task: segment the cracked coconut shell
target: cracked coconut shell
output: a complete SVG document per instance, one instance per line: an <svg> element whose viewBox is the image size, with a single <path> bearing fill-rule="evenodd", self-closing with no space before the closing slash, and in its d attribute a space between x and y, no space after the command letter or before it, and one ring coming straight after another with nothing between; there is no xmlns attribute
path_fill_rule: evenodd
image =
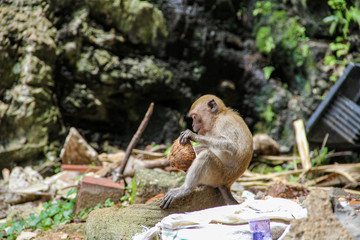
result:
<svg viewBox="0 0 360 240"><path fill-rule="evenodd" d="M189 142L184 145L180 144L179 139L180 137L175 140L168 156L169 161L171 166L176 168L180 170L187 170L191 165L196 156L195 152L191 143L192 142Z"/></svg>

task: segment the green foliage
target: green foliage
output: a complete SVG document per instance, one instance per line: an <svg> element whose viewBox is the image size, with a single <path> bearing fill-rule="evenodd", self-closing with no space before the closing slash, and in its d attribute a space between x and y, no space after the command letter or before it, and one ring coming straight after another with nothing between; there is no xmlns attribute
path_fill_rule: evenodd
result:
<svg viewBox="0 0 360 240"><path fill-rule="evenodd" d="M271 35L271 28L268 26L263 26L265 27L260 27L260 28L256 34L256 38L257 46L260 51L269 54L274 48L275 50L275 43L273 38Z"/></svg>
<svg viewBox="0 0 360 240"><path fill-rule="evenodd" d="M312 157L312 166L317 166L325 164L327 164L327 159L328 161L327 155L334 152L335 151L328 152L328 148L326 147L325 147L321 150L316 150L318 149L313 150Z"/></svg>
<svg viewBox="0 0 360 240"><path fill-rule="evenodd" d="M270 77L272 73L275 69L273 66L269 66L265 67L262 69L265 77L267 80L271 78Z"/></svg>
<svg viewBox="0 0 360 240"><path fill-rule="evenodd" d="M349 60L346 59L347 54L348 55L350 47L350 43L348 40L349 28L351 23L353 22L360 26L360 10L357 2L357 6L351 6L349 9L345 0L328 0L328 4L332 10L332 15L328 16L322 20L329 25L329 33L332 35L337 34L335 42L330 43L330 51L324 59L324 65L332 67L332 73L330 77L330 81L336 81L341 73L335 70L340 66L345 66L349 64Z"/></svg>
<svg viewBox="0 0 360 240"><path fill-rule="evenodd" d="M38 229L42 229L47 230L62 223L70 222L74 218L73 210L75 202L75 199L68 199L64 200L59 200L54 203L50 201L43 204L44 209L41 212L39 216L34 215L36 214L31 214L28 220L28 227L32 228L33 230Z"/></svg>
<svg viewBox="0 0 360 240"><path fill-rule="evenodd" d="M267 15L271 14L272 8L272 3L269 1L258 1L257 3L256 1L256 6L252 13L254 16L263 15Z"/></svg>
<svg viewBox="0 0 360 240"><path fill-rule="evenodd" d="M164 152L164 155L168 155L170 153L172 146L171 144Z"/></svg>
<svg viewBox="0 0 360 240"><path fill-rule="evenodd" d="M19 218L15 218L5 223L0 224L0 239L3 239L4 237L9 240L16 239L19 234L25 229L30 229L34 230L39 229L47 230L55 227L61 223L66 223L71 221L74 217L73 211L75 202L75 198L68 198L63 200L59 200L55 202L50 201L43 203L43 209L39 215L32 213L29 218L25 219ZM88 209L84 209L79 213L81 219L86 219L87 215L93 210L103 207L110 207L116 205L109 199L107 199L104 204L100 203L93 208ZM76 193L76 189L71 189L67 194L67 198L74 193Z"/></svg>
<svg viewBox="0 0 360 240"><path fill-rule="evenodd" d="M31 213L29 218L23 219L15 218L5 223L0 225L0 238L6 237L6 239L15 239L24 229L29 228L34 230L38 229L42 229L47 230L62 223L70 222L74 218L73 210L75 199L67 199L63 200L59 200L56 202L51 202L51 201L43 203L43 209L39 215ZM66 196L69 196L77 190L70 190ZM2 231L6 234L1 234Z"/></svg>
<svg viewBox="0 0 360 240"><path fill-rule="evenodd" d="M268 105L266 109L261 115L262 119L263 117L267 123L271 123L276 114L273 111L271 105Z"/></svg>
<svg viewBox="0 0 360 240"><path fill-rule="evenodd" d="M5 239L12 240L17 238L17 237L20 233L22 231L26 228L26 221L23 219L15 219L8 222L0 224L0 237L2 240L5 236L7 238Z"/></svg>
<svg viewBox="0 0 360 240"><path fill-rule="evenodd" d="M124 206L132 203L133 202L136 190L136 178L134 175L132 185L129 185L125 187L125 195L120 199Z"/></svg>
<svg viewBox="0 0 360 240"><path fill-rule="evenodd" d="M259 25L255 30L257 47L262 52L269 55L276 49L281 49L293 60L297 67L303 65L306 58L307 58L309 51L309 47L305 43L308 39L306 35L306 29L300 23L298 17L294 16L289 16L285 10L278 9L278 6L270 1L258 1L255 8L252 12L254 16L261 16L262 20Z"/></svg>
<svg viewBox="0 0 360 240"><path fill-rule="evenodd" d="M115 203L109 198L105 200L104 204L100 203L98 203L95 207L89 208L85 208L81 210L77 217L83 220L86 220L90 212L92 212L94 210L106 207L111 207L115 206Z"/></svg>
<svg viewBox="0 0 360 240"><path fill-rule="evenodd" d="M336 31L341 32L344 39L347 39L348 37L349 30L349 26L351 22L356 22L360 27L360 10L358 7L352 6L349 8L347 8L347 4L345 0L328 0L328 4L332 10L333 14L325 18L324 19L323 21L330 24L329 31L330 34L332 35L336 33Z"/></svg>

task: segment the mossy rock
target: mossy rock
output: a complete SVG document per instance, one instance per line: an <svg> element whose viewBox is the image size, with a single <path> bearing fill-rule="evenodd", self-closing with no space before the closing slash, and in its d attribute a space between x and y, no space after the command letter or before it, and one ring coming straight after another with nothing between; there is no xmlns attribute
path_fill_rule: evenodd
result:
<svg viewBox="0 0 360 240"><path fill-rule="evenodd" d="M191 194L183 198L177 199L173 202L171 208L164 210L159 208L161 199L155 199L147 204L135 204L125 208L119 208L115 207L111 208L105 208L96 210L90 213L86 225L86 238L89 240L94 240L131 239L137 233L141 233L145 227L152 227L166 216L173 213L181 213L195 211L218 206L225 205L224 201L219 190L211 187L203 186L198 188Z"/></svg>
<svg viewBox="0 0 360 240"><path fill-rule="evenodd" d="M168 34L166 27L165 20L161 11L155 7L150 3L145 1L135 0L114 1L110 0L89 0L84 2L90 6L91 14L100 21L109 26L113 26L119 31L125 34L132 44L142 44L154 46L158 45L166 39Z"/></svg>

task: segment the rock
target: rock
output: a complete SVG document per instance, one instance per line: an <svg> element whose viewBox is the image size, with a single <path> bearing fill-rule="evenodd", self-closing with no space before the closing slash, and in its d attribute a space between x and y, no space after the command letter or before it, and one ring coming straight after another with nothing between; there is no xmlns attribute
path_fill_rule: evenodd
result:
<svg viewBox="0 0 360 240"><path fill-rule="evenodd" d="M68 223L66 224L61 224L56 227L52 229L46 230L41 230L39 229L35 232L37 232L36 238L33 238L37 240L62 239L84 239L85 231L85 223Z"/></svg>
<svg viewBox="0 0 360 240"><path fill-rule="evenodd" d="M308 217L304 219L296 220L291 221L291 228L289 233L285 236L285 240L296 239L302 239L306 240L315 239L354 239L351 235L339 222L335 217L332 210L332 206L329 195L325 191L321 190L313 190L309 195L306 200L306 204L308 211Z"/></svg>
<svg viewBox="0 0 360 240"><path fill-rule="evenodd" d="M164 18L161 11L148 2L137 0L127 0L119 2L96 0L85 0L85 2L89 7L92 15L104 24L114 27L119 31L124 33L131 43L136 44L142 44L156 46L160 45L166 38L168 34Z"/></svg>
<svg viewBox="0 0 360 240"><path fill-rule="evenodd" d="M22 231L18 237L15 239L20 240L29 240L34 239L34 236L35 238L37 234L33 232L30 232Z"/></svg>
<svg viewBox="0 0 360 240"><path fill-rule="evenodd" d="M273 140L269 135L265 134L256 134L253 136L254 148L254 153L261 155L278 155L280 152L280 148L276 141Z"/></svg>
<svg viewBox="0 0 360 240"><path fill-rule="evenodd" d="M43 191L48 191L49 187L44 181L41 175L30 167L29 166L24 168L20 167L15 167L12 171L10 175L8 189L9 190L5 195L5 201L8 203L20 203L37 199L40 197L37 193Z"/></svg>
<svg viewBox="0 0 360 240"><path fill-rule="evenodd" d="M354 200L359 203L360 196L350 194L340 188L331 188L328 192L331 198L332 205L334 210L334 214L336 218L340 223L344 227L345 227L354 238L355 239L360 239L360 228L359 230L360 223L359 204L349 204L350 201Z"/></svg>
<svg viewBox="0 0 360 240"><path fill-rule="evenodd" d="M144 227L152 227L164 217L172 213L181 213L200 210L207 208L224 205L226 205L220 193L217 189L203 186L204 187L197 188L191 195L184 198L175 200L171 208L166 210L159 209L161 199L155 199L147 204L135 204L125 208L117 208L117 207L98 209L90 213L86 225L86 239L91 240L132 239L132 236L143 231Z"/></svg>
<svg viewBox="0 0 360 240"><path fill-rule="evenodd" d="M0 11L0 73L1 77L0 86L1 91L0 96L0 167L11 166L13 162L36 161L47 159L54 161L59 152L51 146L54 142L53 136L59 133L61 126L57 109L53 97L54 82L52 78L56 55L55 48L55 42L56 30L38 5L40 1L35 1L22 6L1 4Z"/></svg>
<svg viewBox="0 0 360 240"><path fill-rule="evenodd" d="M35 202L28 202L20 204L17 204L10 207L9 208L7 216L6 216L8 221L10 221L17 218L24 219L29 219L31 214L40 215L40 214L42 210L42 204L37 201Z"/></svg>
<svg viewBox="0 0 360 240"><path fill-rule="evenodd" d="M72 189L76 189L76 187L74 187L78 182L78 178L80 177L81 173L73 171L62 171L50 177L45 178L44 183L48 185L49 187L49 192L52 194L59 196L66 197L68 192Z"/></svg>
<svg viewBox="0 0 360 240"><path fill-rule="evenodd" d="M268 190L267 194L266 195L274 197L281 197L289 199L298 199L302 197L306 196L309 194L309 190L301 186L285 185L284 183L280 182L275 182Z"/></svg>
<svg viewBox="0 0 360 240"><path fill-rule="evenodd" d="M136 185L136 190L134 198L134 203L145 203L149 199L160 193L166 193L169 189L181 186L185 178L185 174L180 172L178 173L169 173L143 168L141 169L137 169L135 173Z"/></svg>
<svg viewBox="0 0 360 240"><path fill-rule="evenodd" d="M65 141L63 149L61 151L60 157L63 164L75 164L82 165L91 164L102 165L98 158L98 154L86 141L75 128L72 127Z"/></svg>

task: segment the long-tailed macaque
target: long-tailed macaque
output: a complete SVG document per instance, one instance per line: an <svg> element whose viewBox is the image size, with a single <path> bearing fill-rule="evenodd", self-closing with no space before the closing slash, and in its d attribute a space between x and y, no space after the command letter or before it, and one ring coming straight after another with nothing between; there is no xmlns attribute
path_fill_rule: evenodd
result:
<svg viewBox="0 0 360 240"><path fill-rule="evenodd" d="M169 208L174 199L188 195L197 185L207 185L215 187L219 189L227 204L239 204L232 195L230 189L231 185L244 173L248 166L253 154L253 144L252 135L246 124L237 112L225 106L221 99L213 95L204 95L194 102L188 114L193 120L192 128L197 134L188 129L180 134L180 143L184 144L190 140L194 141L199 143L196 153L196 157L189 169L184 183L181 187L169 190L163 199L160 206L163 210Z"/></svg>

